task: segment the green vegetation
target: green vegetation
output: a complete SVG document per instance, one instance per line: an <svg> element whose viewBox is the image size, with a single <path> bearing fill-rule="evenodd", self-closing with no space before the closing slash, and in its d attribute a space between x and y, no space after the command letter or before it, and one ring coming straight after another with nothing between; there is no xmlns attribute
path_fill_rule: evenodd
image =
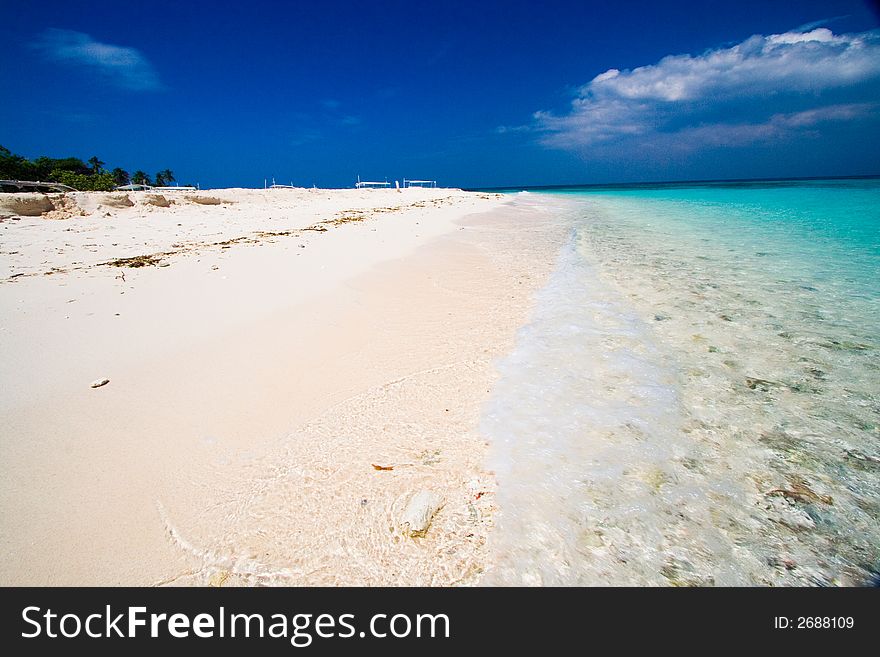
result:
<svg viewBox="0 0 880 657"><path fill-rule="evenodd" d="M156 173L154 184L146 173L139 170L130 175L126 170L118 167L109 172L104 169L105 163L96 156L89 158L87 162L75 157L61 158L52 158L44 156L31 160L13 153L0 144L0 179L51 182L57 182L74 188L81 191L109 191L119 186L130 183L164 186L175 181L174 173L169 168Z"/></svg>
<svg viewBox="0 0 880 657"><path fill-rule="evenodd" d="M88 161L92 168L92 173L97 174L101 174L102 168L105 163L96 156L92 156Z"/></svg>
<svg viewBox="0 0 880 657"><path fill-rule="evenodd" d="M101 173L88 175L75 173L75 172L55 169L51 172L48 180L61 183L80 191L112 191L117 185L113 175L109 173Z"/></svg>
<svg viewBox="0 0 880 657"><path fill-rule="evenodd" d="M152 182L149 176L144 171L138 170L132 174L131 179L132 184L138 184L151 185Z"/></svg>
<svg viewBox="0 0 880 657"><path fill-rule="evenodd" d="M157 172L155 176L155 186L165 186L170 183L176 181L173 172L169 169L164 169L164 170Z"/></svg>
<svg viewBox="0 0 880 657"><path fill-rule="evenodd" d="M125 185L129 183L130 177L128 172L121 168L116 168L112 169L111 175L113 176L114 180L117 185Z"/></svg>

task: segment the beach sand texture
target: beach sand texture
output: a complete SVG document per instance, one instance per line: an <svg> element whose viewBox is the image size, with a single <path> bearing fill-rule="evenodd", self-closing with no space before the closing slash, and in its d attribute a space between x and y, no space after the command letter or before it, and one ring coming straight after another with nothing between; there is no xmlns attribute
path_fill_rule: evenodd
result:
<svg viewBox="0 0 880 657"><path fill-rule="evenodd" d="M491 362L510 349L516 328L526 320L532 294L548 275L560 237L551 217L510 208L497 196L449 190L224 190L179 195L148 193L29 196L24 204L5 194L1 221L0 330L2 450L2 584L254 585L259 584L447 585L475 583L488 565L487 537L493 522L495 480L485 465L486 443L476 426L495 374ZM421 512L429 516L427 531L411 532L403 520ZM40 216L18 215L12 205L43 208ZM411 508L431 499L428 510Z"/></svg>

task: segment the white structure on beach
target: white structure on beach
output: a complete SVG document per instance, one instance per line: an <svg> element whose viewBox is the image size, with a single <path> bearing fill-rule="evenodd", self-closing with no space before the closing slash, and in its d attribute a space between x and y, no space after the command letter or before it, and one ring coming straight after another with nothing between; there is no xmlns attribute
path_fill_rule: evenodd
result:
<svg viewBox="0 0 880 657"><path fill-rule="evenodd" d="M403 188L415 187L422 188L437 188L437 180L412 180L403 178ZM381 182L377 181L362 181L358 175L355 187L359 189L366 188L386 188L391 187L391 183L387 179ZM400 189L399 181L395 181L395 186Z"/></svg>
<svg viewBox="0 0 880 657"><path fill-rule="evenodd" d="M356 184L356 188L360 189L365 188L383 188L390 187L391 183L386 180L384 182L370 181L361 181L359 175Z"/></svg>
<svg viewBox="0 0 880 657"><path fill-rule="evenodd" d="M25 181L17 180L5 180L0 180L0 192L15 192L38 191L46 190L60 192L65 192L78 191L74 188L57 182Z"/></svg>
<svg viewBox="0 0 880 657"><path fill-rule="evenodd" d="M264 189L294 189L296 188L291 181L289 185L280 184L276 182L275 178L273 176L272 180L272 184L268 185L267 179L264 179Z"/></svg>

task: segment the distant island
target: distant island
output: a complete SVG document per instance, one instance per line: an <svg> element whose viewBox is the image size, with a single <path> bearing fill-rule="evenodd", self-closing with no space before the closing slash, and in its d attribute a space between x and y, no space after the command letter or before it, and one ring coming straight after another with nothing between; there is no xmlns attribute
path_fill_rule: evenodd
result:
<svg viewBox="0 0 880 657"><path fill-rule="evenodd" d="M107 170L104 162L94 155L86 161L76 157L55 158L43 156L30 160L23 156L15 154L0 144L0 180L54 182L66 185L80 191L111 191L117 187L132 183L162 187L176 181L173 171L167 168L156 172L153 178L141 169L131 173L119 167Z"/></svg>

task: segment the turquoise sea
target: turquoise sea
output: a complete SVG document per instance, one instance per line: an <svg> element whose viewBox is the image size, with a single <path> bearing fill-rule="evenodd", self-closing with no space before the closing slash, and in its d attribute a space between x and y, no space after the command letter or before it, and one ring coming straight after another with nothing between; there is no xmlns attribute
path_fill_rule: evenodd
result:
<svg viewBox="0 0 880 657"><path fill-rule="evenodd" d="M514 351L497 365L500 377L484 414L483 429L491 438L501 511L495 546L499 566L487 575L489 583L528 584L737 585L856 585L876 581L880 567L880 179L849 179L619 186L520 191L512 195L514 204L552 210L570 231L548 284L538 293L530 322L520 330Z"/></svg>

